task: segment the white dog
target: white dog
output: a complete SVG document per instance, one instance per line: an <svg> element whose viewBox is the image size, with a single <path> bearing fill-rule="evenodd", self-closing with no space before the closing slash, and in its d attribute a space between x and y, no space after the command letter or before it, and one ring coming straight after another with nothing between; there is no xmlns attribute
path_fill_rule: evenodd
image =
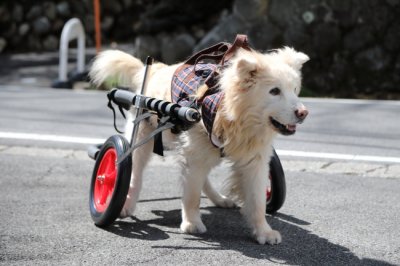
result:
<svg viewBox="0 0 400 266"><path fill-rule="evenodd" d="M286 47L265 54L252 50L239 49L230 60L229 64L222 72L219 82L220 88L225 94L216 116L213 128L213 134L221 142L226 159L232 162L232 173L229 180L229 196L222 195L212 187L207 177L211 169L221 162L220 150L211 143L204 126L202 122L177 136L170 133L163 133L163 140L179 140L184 160L183 173L182 222L180 228L184 233L204 233L206 228L201 219L199 208L202 191L218 207L232 207L236 204L241 207L241 212L250 226L257 241L261 244L277 244L281 242L280 232L271 229L266 220L266 189L269 172L269 161L272 154L272 142L277 133L288 135L295 134L297 124L304 120L308 112L298 97L301 87L301 69L303 64L309 60L308 56L291 48ZM95 60L90 73L93 83L100 85L110 78L118 81L120 85L128 86L137 92L141 88L144 71L144 67L141 61L121 51L113 50L101 53ZM133 172L129 191L126 202L120 216L125 217L133 214L141 187L143 170L152 152L153 143L150 142L133 152ZM171 101L171 80L174 72L180 64L169 66L157 62L151 69L147 89L145 95ZM148 135L156 125L155 120L141 123L139 138ZM132 121L127 121L126 132L132 132Z"/></svg>

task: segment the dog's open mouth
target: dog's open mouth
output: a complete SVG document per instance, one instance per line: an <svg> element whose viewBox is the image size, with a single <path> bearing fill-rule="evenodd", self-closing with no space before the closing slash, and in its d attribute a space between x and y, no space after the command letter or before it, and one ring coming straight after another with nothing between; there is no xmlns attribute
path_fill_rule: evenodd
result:
<svg viewBox="0 0 400 266"><path fill-rule="evenodd" d="M296 131L296 125L294 124L288 124L286 125L282 124L276 120L274 118L270 117L270 121L273 126L274 126L277 131L283 135L291 135L295 133Z"/></svg>

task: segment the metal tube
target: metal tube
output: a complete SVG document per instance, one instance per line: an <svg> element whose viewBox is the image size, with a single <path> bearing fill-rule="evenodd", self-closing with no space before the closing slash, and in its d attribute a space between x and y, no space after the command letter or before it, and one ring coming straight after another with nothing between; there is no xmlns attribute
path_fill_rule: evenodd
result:
<svg viewBox="0 0 400 266"><path fill-rule="evenodd" d="M88 151L88 156L92 159L96 160L97 158L98 152L100 151L102 144L98 144L100 145L95 145L89 146L88 150L87 153Z"/></svg>
<svg viewBox="0 0 400 266"><path fill-rule="evenodd" d="M154 60L152 57L148 56L146 60L144 74L140 95L144 95L145 94L148 82L148 76L147 78L150 69L152 65ZM134 125L130 143L130 145L132 148L135 144L137 136L140 123ZM136 118L142 114L143 112L143 108L138 108L136 114Z"/></svg>

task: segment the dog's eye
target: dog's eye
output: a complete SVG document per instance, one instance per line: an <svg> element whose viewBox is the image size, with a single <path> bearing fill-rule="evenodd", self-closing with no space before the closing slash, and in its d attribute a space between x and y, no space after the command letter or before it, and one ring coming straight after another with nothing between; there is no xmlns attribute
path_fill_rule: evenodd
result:
<svg viewBox="0 0 400 266"><path fill-rule="evenodd" d="M276 88L271 89L269 93L270 93L270 94L275 96L280 95L281 91L280 89L275 87Z"/></svg>

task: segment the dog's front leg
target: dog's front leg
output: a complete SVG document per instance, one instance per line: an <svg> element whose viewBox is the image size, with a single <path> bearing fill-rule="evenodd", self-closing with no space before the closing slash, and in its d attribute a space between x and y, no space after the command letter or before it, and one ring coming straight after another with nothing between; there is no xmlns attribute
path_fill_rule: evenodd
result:
<svg viewBox="0 0 400 266"><path fill-rule="evenodd" d="M130 185L126 200L123 209L121 210L120 217L121 218L132 216L135 210L142 186L143 173L144 169L148 162L151 156L154 143L153 141L150 141L145 144L137 149L133 153L132 160L132 171ZM148 123L142 122L139 129L138 138L139 140L144 138L148 136L153 130ZM129 132L132 132L132 128L133 122L127 124L126 133L125 137L129 139L131 138Z"/></svg>
<svg viewBox="0 0 400 266"><path fill-rule="evenodd" d="M205 181L210 170L206 165L202 165L199 161L192 158L187 158L183 170L183 186L182 209L182 222L180 227L183 232L188 233L202 233L206 232L206 228L201 219L200 211L199 209L200 205L201 191L203 187Z"/></svg>
<svg viewBox="0 0 400 266"><path fill-rule="evenodd" d="M254 235L259 244L263 244L267 243L272 245L281 243L281 236L279 232L275 230L272 230L266 220L265 214L266 212L266 194L267 180L269 171L269 167L265 160L261 159L255 159L251 164L240 171L243 179L241 182L243 186L244 199L244 203L242 207L241 212L251 227Z"/></svg>

